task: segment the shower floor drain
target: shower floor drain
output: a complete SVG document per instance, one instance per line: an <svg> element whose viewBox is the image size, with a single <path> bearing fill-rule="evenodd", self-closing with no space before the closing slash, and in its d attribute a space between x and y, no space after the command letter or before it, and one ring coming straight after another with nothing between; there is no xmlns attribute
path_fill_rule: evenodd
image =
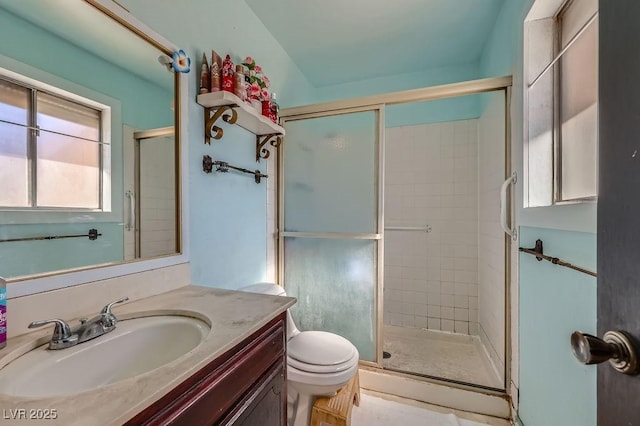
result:
<svg viewBox="0 0 640 426"><path fill-rule="evenodd" d="M389 359L391 357L391 353L386 351L384 351L383 354L383 359Z"/></svg>

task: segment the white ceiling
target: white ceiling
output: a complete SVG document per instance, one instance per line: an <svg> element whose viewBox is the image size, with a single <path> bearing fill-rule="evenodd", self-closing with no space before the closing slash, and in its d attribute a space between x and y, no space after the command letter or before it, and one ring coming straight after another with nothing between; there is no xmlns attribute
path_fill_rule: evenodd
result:
<svg viewBox="0 0 640 426"><path fill-rule="evenodd" d="M382 76L404 73L433 68L461 65L477 62L481 56L485 44L505 0L260 0L244 0L283 47L313 85L318 87Z"/></svg>

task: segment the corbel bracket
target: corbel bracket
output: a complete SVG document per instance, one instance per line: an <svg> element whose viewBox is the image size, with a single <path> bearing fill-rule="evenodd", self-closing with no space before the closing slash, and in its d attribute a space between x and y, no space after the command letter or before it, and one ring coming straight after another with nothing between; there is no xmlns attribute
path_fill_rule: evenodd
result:
<svg viewBox="0 0 640 426"><path fill-rule="evenodd" d="M266 144L269 142L270 145L275 148L279 148L282 142L282 135L279 133L270 134L259 136L261 135L256 136L256 162L260 162L260 159L266 159L270 157L270 152Z"/></svg>
<svg viewBox="0 0 640 426"><path fill-rule="evenodd" d="M205 144L211 144L211 138L218 140L223 137L223 130L215 124L220 118L227 123L232 124L236 123L238 116L236 109L237 105L234 104L230 105L225 105L213 108L205 108L204 112L205 128Z"/></svg>

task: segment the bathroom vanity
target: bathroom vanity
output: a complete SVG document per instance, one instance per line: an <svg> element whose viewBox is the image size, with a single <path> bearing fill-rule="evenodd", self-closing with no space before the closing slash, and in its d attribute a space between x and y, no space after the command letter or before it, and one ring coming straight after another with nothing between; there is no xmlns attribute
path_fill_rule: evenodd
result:
<svg viewBox="0 0 640 426"><path fill-rule="evenodd" d="M48 419L47 424L73 425L99 424L104 425L172 424L182 425L236 424L241 425L286 425L286 365L285 342L286 330L285 311L296 302L294 298L264 295L194 286L190 285L158 295L116 306L113 310L121 325L129 320L142 317L186 316L205 322L211 329L198 346L172 361L144 373L100 385L74 393L68 389L61 393L38 397L0 393L0 405L4 410L3 424L20 424L20 419L10 417L16 413L29 413L33 410L55 412L55 418ZM11 338L6 349L0 351L0 368L43 345L51 338L51 328L21 335ZM166 340L167 351L179 339ZM60 375L59 382L70 382L73 378ZM86 360L79 368L91 367L91 360ZM145 363L154 361L147 356L139 361ZM80 345L93 345L91 340ZM109 337L108 333L94 341Z"/></svg>
<svg viewBox="0 0 640 426"><path fill-rule="evenodd" d="M226 424L249 425L286 425L286 398L285 315L281 314L268 324L245 340L216 359L130 420L125 425L161 425L168 424L189 426L193 425Z"/></svg>

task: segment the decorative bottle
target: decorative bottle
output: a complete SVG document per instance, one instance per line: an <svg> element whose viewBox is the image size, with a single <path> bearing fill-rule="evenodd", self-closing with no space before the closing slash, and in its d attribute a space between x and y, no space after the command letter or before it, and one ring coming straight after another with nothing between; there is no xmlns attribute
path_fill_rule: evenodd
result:
<svg viewBox="0 0 640 426"><path fill-rule="evenodd" d="M249 102L256 111L260 114L262 108L260 99L261 89L259 85L256 80L256 74L254 70L249 70L249 84L247 88L248 98Z"/></svg>
<svg viewBox="0 0 640 426"><path fill-rule="evenodd" d="M199 93L202 94L209 93L211 85L210 84L210 70L207 59L206 54L203 53L202 58L201 72Z"/></svg>
<svg viewBox="0 0 640 426"><path fill-rule="evenodd" d="M271 108L271 103L270 99L268 95L266 96L263 95L262 106L262 115L268 118L270 118Z"/></svg>
<svg viewBox="0 0 640 426"><path fill-rule="evenodd" d="M270 103L269 110L269 118L275 123L279 122L278 121L279 115L279 106L277 102L276 95L276 93L271 93Z"/></svg>
<svg viewBox="0 0 640 426"><path fill-rule="evenodd" d="M210 83L210 92L216 92L221 90L221 75L223 66L222 59L216 52L212 50L212 56L210 70L211 70Z"/></svg>
<svg viewBox="0 0 640 426"><path fill-rule="evenodd" d="M241 65L236 65L235 71L234 82L234 91L235 95L239 97L242 101L246 101L246 87L245 82L244 67Z"/></svg>
<svg viewBox="0 0 640 426"><path fill-rule="evenodd" d="M7 334L7 330L6 317L7 313L6 300L6 281L0 276L0 350L6 346Z"/></svg>
<svg viewBox="0 0 640 426"><path fill-rule="evenodd" d="M244 70L245 86L245 102L249 103L250 105L251 101L251 73L254 71L250 71L248 68Z"/></svg>
<svg viewBox="0 0 640 426"><path fill-rule="evenodd" d="M234 91L234 68L233 70L234 65L231 59L230 55L226 55L225 59L223 63L222 76L222 90L227 91L233 93Z"/></svg>

